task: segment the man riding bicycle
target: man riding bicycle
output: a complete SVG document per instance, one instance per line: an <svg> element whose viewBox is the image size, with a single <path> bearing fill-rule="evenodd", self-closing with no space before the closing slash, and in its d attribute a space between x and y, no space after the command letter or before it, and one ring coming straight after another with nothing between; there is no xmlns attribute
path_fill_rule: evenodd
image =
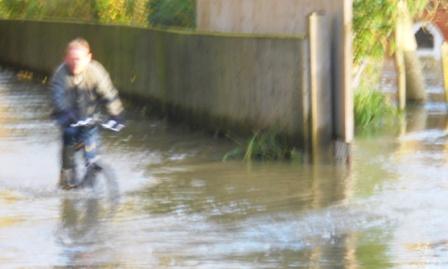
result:
<svg viewBox="0 0 448 269"><path fill-rule="evenodd" d="M59 183L60 188L68 189L76 186L76 172L74 158L75 146L79 140L84 144L84 155L87 166L94 165L97 160L98 142L98 132L97 127L93 126L86 128L77 128L73 124L77 122L92 118L98 113L99 106L104 106L110 117L108 124L114 128L122 126L123 107L116 90L113 85L108 73L100 63L92 59L92 55L90 51L90 47L87 41L81 38L76 38L67 45L64 62L57 68L50 82L55 119L61 128L63 145L62 150L62 165Z"/></svg>

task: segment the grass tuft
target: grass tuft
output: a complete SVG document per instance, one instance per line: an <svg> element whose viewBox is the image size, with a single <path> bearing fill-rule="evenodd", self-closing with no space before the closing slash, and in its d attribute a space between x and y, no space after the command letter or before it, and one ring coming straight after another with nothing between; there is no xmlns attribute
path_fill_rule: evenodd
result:
<svg viewBox="0 0 448 269"><path fill-rule="evenodd" d="M397 116L398 110L386 97L383 93L375 90L364 88L360 88L355 92L354 97L354 104L355 124L356 128L364 128L370 126L377 126L382 125L384 121L392 117Z"/></svg>
<svg viewBox="0 0 448 269"><path fill-rule="evenodd" d="M259 161L286 160L298 160L302 159L302 154L295 149L289 142L287 138L281 135L279 131L272 129L270 130L260 131L256 131L248 140L243 143L237 143L238 146L224 155L223 160L224 161L232 159L238 159L246 161L250 161L254 160Z"/></svg>

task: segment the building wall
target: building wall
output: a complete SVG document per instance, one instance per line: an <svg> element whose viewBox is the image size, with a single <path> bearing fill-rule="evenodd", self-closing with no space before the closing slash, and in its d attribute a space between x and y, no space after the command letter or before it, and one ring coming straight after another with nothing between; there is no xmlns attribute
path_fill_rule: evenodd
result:
<svg viewBox="0 0 448 269"><path fill-rule="evenodd" d="M424 48L418 47L417 54L423 57L431 57L439 61L441 57L441 48L444 41L448 40L448 26L447 22L448 18L448 9L446 8L440 7L437 11L433 12L425 12L421 17L417 19L413 26L414 34L417 34L418 31L422 29L428 34L432 36L433 42L433 47L429 48Z"/></svg>
<svg viewBox="0 0 448 269"><path fill-rule="evenodd" d="M308 17L314 11L326 16L327 27L330 31L327 41L332 51L328 54L330 58L321 60L331 63L330 73L324 74L322 79L331 81L333 100L334 136L344 142L350 142L353 138L354 129L353 116L353 96L351 87L352 51L352 0L197 0L197 27L199 31L254 33L265 33L302 36L308 37Z"/></svg>
<svg viewBox="0 0 448 269"><path fill-rule="evenodd" d="M254 33L263 33L307 35L307 18L311 13L316 11L322 13L330 14L332 16L341 12L343 7L341 0L242 0L197 0L197 29L203 31L231 32Z"/></svg>
<svg viewBox="0 0 448 269"><path fill-rule="evenodd" d="M444 40L448 40L448 9L441 8L437 10L436 13L431 15L431 21L440 29L443 34L444 38Z"/></svg>
<svg viewBox="0 0 448 269"><path fill-rule="evenodd" d="M158 106L167 113L179 118L214 129L244 131L273 127L295 140L296 144L303 144L303 101L302 92L307 88L303 81L307 71L306 62L307 57L303 39L296 37L283 38L268 36L257 36L222 34L203 34L163 31L122 26L113 26L67 23L0 20L0 63L51 74L63 58L64 49L68 41L78 36L85 37L91 44L93 55L110 71L112 79L121 93Z"/></svg>

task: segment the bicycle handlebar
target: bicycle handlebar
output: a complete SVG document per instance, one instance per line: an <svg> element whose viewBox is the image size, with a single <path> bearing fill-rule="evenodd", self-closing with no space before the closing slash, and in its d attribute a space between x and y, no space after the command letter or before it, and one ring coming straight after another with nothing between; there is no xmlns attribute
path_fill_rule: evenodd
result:
<svg viewBox="0 0 448 269"><path fill-rule="evenodd" d="M70 124L71 127L83 127L92 126L99 123L98 121L93 120L93 118L88 118L84 120L80 120L74 123Z"/></svg>
<svg viewBox="0 0 448 269"><path fill-rule="evenodd" d="M99 125L103 128L111 131L118 132L125 127L123 124L117 123L117 122L113 120L109 120L108 122L104 123L104 122L100 120L96 120L92 118L86 118L85 120L81 120L74 123L70 124L71 127L86 127L90 126Z"/></svg>
<svg viewBox="0 0 448 269"><path fill-rule="evenodd" d="M125 127L124 125L113 120L110 120L106 123L102 123L100 124L102 128L110 130L116 132L118 132Z"/></svg>

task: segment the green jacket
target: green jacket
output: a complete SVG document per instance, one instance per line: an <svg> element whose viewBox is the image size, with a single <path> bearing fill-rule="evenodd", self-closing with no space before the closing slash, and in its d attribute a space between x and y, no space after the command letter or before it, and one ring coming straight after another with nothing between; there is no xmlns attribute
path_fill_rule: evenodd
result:
<svg viewBox="0 0 448 269"><path fill-rule="evenodd" d="M54 114L56 118L61 117L71 117L75 120L83 119L94 116L98 111L98 105L103 103L109 116L119 116L123 111L123 107L118 95L117 91L113 85L109 75L105 69L99 62L92 60L83 72L75 76L70 73L68 68L65 63L61 64L56 70L51 78L50 85L52 96L52 100L54 108Z"/></svg>

